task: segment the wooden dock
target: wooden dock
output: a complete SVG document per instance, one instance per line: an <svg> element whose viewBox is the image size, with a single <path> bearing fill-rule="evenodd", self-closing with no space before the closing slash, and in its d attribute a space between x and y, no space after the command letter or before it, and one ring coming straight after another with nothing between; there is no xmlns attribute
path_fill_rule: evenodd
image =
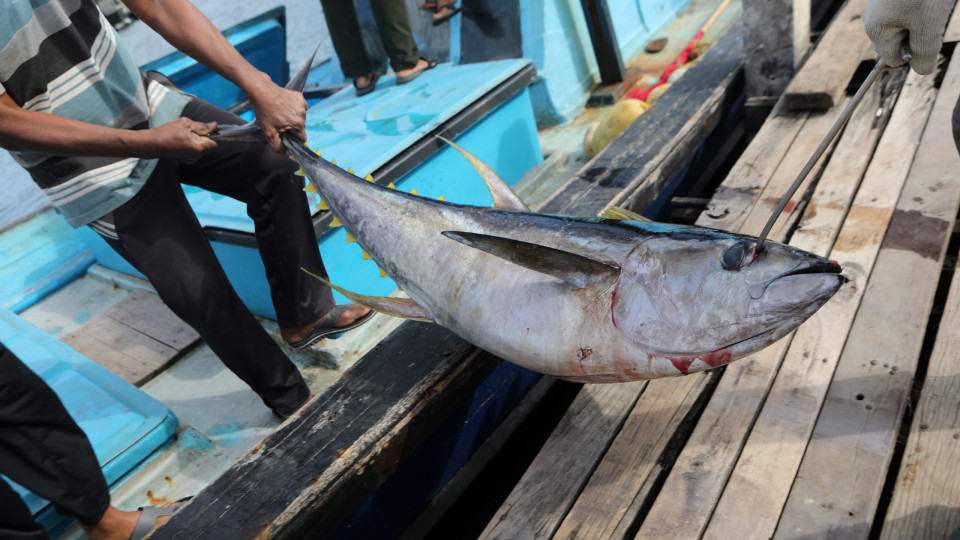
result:
<svg viewBox="0 0 960 540"><path fill-rule="evenodd" d="M960 335L960 276L952 274L958 242L951 243L960 201L960 161L951 131L951 115L960 90L960 57L949 44L939 76L921 77L903 70L888 72L865 99L834 146L791 202L770 237L837 260L850 280L832 300L790 336L763 351L721 369L690 376L618 385L585 385L526 472L483 531L481 538L946 538L960 527L960 420L956 352ZM834 92L837 80L818 70L817 54L848 63L830 70L852 73L861 59L875 61L870 50L828 34L797 77L813 93L818 79L825 95L836 95L831 105L814 98L815 110L800 109L794 92L790 109L782 98L697 221L699 225L757 235L780 199L850 98ZM848 22L864 4L852 1L834 21Z"/></svg>

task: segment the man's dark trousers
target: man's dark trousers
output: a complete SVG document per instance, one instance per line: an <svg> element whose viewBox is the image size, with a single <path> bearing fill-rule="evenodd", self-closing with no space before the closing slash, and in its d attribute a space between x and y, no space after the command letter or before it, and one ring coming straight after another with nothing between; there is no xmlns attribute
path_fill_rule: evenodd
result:
<svg viewBox="0 0 960 540"><path fill-rule="evenodd" d="M330 288L302 271L301 267L326 278L301 178L294 175L298 166L284 155L273 152L264 144L223 142L217 150L190 164L162 159L140 193L102 220L115 229L116 239L98 229L111 246L149 279L163 301L182 319L193 327L225 365L258 393L267 405L282 417L296 410L309 396L309 389L299 372L240 299L229 282L179 184L193 185L247 204L247 213L255 223L255 234L281 328L297 328L317 320L335 306ZM199 121L238 125L242 119L197 98L186 107L183 116Z"/></svg>
<svg viewBox="0 0 960 540"><path fill-rule="evenodd" d="M50 501L61 515L73 517L88 525L98 523L110 504L109 491L94 452L86 436L66 410L52 389L0 343L0 473L36 494ZM0 479L0 539L47 539L45 531L34 519L19 495L4 481Z"/></svg>

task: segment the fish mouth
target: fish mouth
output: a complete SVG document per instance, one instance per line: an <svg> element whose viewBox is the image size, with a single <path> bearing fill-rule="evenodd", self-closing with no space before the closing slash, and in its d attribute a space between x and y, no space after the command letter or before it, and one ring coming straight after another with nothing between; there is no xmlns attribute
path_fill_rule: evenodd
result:
<svg viewBox="0 0 960 540"><path fill-rule="evenodd" d="M798 268L780 275L777 279L789 276L807 274L840 274L842 270L838 262L833 260L828 260L819 262L800 268Z"/></svg>

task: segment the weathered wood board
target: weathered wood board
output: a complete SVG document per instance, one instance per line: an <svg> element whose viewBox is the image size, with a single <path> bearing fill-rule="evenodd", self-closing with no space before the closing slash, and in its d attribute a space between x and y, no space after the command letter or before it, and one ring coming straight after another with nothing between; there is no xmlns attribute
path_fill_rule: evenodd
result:
<svg viewBox="0 0 960 540"><path fill-rule="evenodd" d="M848 0L839 11L803 66L785 90L784 99L785 106L790 109L827 109L836 105L843 96L846 88L860 61L872 48L863 28L862 14L868 0Z"/></svg>
<svg viewBox="0 0 960 540"><path fill-rule="evenodd" d="M955 173L960 165L948 122L960 85L960 55L954 55L926 126L910 173L899 199L819 417L779 523L775 537L813 536L866 537L870 530L892 455L900 421L907 404L946 246L960 204L960 180Z"/></svg>
<svg viewBox="0 0 960 540"><path fill-rule="evenodd" d="M143 290L135 290L119 303L88 321L81 328L61 338L64 343L103 366L133 385L140 385L147 381L199 340L199 335L165 306L156 294Z"/></svg>
<svg viewBox="0 0 960 540"><path fill-rule="evenodd" d="M793 337L788 336L772 346L726 368L718 385L678 458L639 530L639 538L657 538L671 534L693 538L702 534L724 487ZM796 172L830 128L845 102L823 114L813 115L806 123L765 190L770 196L761 196L744 222L744 229L762 227L779 200L775 193L786 191ZM837 151L841 158L872 148L880 134L874 125L874 115L880 100L880 89L876 88L866 99L866 107L857 110ZM855 161L845 161L842 166L848 173L828 188L820 184L813 200L825 206L834 205L841 211L848 207L867 163L865 157ZM836 231L829 231L823 239L803 247L812 251L826 253ZM771 230L772 239L784 240L789 229L783 226ZM784 215L795 214L800 190ZM800 329L819 328L811 320ZM832 227L838 229L841 222L834 220Z"/></svg>
<svg viewBox="0 0 960 540"><path fill-rule="evenodd" d="M955 472L960 459L960 369L956 359L956 353L960 348L960 272L954 272L949 294L924 382L919 402L916 407L904 456L893 493L893 497L884 519L881 538L892 540L902 538L946 538L960 528L960 477Z"/></svg>
<svg viewBox="0 0 960 540"><path fill-rule="evenodd" d="M907 175L916 147L908 142L919 139L935 96L931 78L911 76L901 93L889 124L875 152L867 154L872 160L845 219L843 209L829 201L835 197L845 198L852 182L840 183L848 173L848 160L832 161L817 190L836 193L814 194L815 206L809 207L791 244L805 248L832 242L831 230L843 222L830 256L839 262L852 283L798 329L785 358L707 526L704 538L768 538L772 536L819 412L897 199ZM835 157L842 158L846 148L856 151L847 131ZM751 516L748 526L741 517L747 514Z"/></svg>

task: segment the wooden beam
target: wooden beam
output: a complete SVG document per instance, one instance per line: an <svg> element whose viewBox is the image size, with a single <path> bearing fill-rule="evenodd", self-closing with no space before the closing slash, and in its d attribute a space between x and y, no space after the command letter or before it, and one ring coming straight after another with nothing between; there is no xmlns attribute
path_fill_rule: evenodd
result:
<svg viewBox="0 0 960 540"><path fill-rule="evenodd" d="M913 419L902 463L880 534L880 539L919 538L950 538L960 527L960 513L956 509L960 496L960 476L953 473L960 460L960 415L960 365L956 360L956 352L960 348L960 273L955 271L920 398Z"/></svg>
<svg viewBox="0 0 960 540"><path fill-rule="evenodd" d="M862 15L867 0L847 0L817 44L814 50L801 69L787 87L784 94L786 107L792 109L827 109L839 103L852 76L865 54L870 54L872 48L863 28Z"/></svg>
<svg viewBox="0 0 960 540"><path fill-rule="evenodd" d="M960 88L960 56L954 54L930 116L934 121L927 123L904 189L899 199L834 376L776 532L776 538L802 535L864 538L869 534L904 411L907 404L947 244L960 204L960 180L955 173L960 166L948 121Z"/></svg>
<svg viewBox="0 0 960 540"><path fill-rule="evenodd" d="M743 0L744 46L746 54L744 64L745 87L748 98L767 98L775 101L784 91L794 75L810 45L810 24L811 4L810 0Z"/></svg>
<svg viewBox="0 0 960 540"><path fill-rule="evenodd" d="M85 356L95 361L131 384L140 385L152 378L199 340L199 335L166 307L155 293L136 289L119 303L85 323L77 330L63 337L61 341Z"/></svg>
<svg viewBox="0 0 960 540"><path fill-rule="evenodd" d="M188 533L195 538L299 538L327 536L422 443L457 403L469 396L469 391L492 372L498 361L438 326L412 322L403 324L328 390L306 406L299 417L285 423L152 534L154 539L173 538Z"/></svg>

